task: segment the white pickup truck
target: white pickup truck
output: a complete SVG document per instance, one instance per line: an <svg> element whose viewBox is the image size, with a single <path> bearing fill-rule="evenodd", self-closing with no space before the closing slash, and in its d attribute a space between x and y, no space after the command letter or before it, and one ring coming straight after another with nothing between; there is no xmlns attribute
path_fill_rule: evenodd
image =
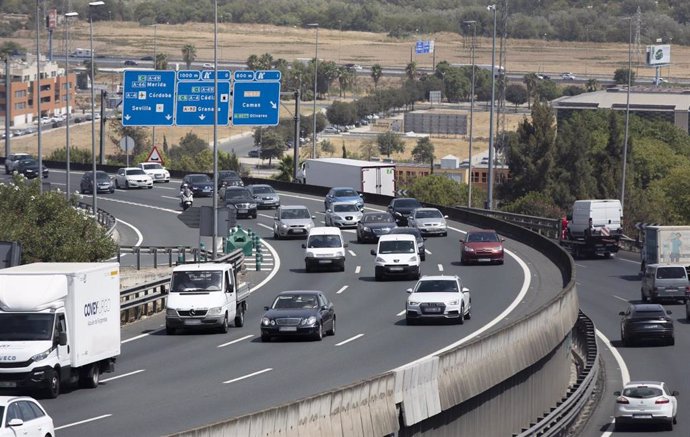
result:
<svg viewBox="0 0 690 437"><path fill-rule="evenodd" d="M237 327L242 327L247 306L246 300L251 291L247 283L238 283L236 270L232 264L226 263L201 263L176 266L173 270L169 293L166 304L166 334L171 335L181 328L214 328L224 333L228 332L229 323L233 323Z"/></svg>

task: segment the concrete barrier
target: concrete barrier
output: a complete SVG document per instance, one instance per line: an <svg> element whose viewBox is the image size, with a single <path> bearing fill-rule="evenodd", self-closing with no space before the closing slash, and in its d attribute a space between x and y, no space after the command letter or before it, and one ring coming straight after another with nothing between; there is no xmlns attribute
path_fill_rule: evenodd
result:
<svg viewBox="0 0 690 437"><path fill-rule="evenodd" d="M439 357L434 356L395 371L395 378L396 390L395 397L396 403L401 403L404 423L410 425L442 412L441 402L439 394Z"/></svg>

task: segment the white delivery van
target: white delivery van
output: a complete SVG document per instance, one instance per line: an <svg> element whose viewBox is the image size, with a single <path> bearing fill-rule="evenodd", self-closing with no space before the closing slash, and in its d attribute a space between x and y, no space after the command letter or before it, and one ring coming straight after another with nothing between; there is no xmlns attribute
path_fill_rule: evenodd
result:
<svg viewBox="0 0 690 437"><path fill-rule="evenodd" d="M100 372L113 372L115 359L120 353L120 294L119 267L118 263L35 263L0 270L0 388L23 390L43 390L48 397L55 398L60 394L61 383L80 383L83 387L94 388L98 386Z"/></svg>
<svg viewBox="0 0 690 437"><path fill-rule="evenodd" d="M309 232L306 243L303 243L301 247L305 249L305 271L310 272L318 268L328 267L343 271L345 270L345 248L349 246L344 242L340 228L335 227L314 227Z"/></svg>
<svg viewBox="0 0 690 437"><path fill-rule="evenodd" d="M377 250L372 249L371 254L376 256L375 263L375 279L379 281L391 276L399 276L412 277L419 280L421 273L421 262L418 249L416 236L408 234L387 234L381 236L378 241Z"/></svg>
<svg viewBox="0 0 690 437"><path fill-rule="evenodd" d="M620 201L616 199L607 199L603 200L579 200L575 201L573 207L572 218L568 223L568 232L571 239L582 238L586 238L596 236L606 237L611 236L619 236L622 232L622 209Z"/></svg>

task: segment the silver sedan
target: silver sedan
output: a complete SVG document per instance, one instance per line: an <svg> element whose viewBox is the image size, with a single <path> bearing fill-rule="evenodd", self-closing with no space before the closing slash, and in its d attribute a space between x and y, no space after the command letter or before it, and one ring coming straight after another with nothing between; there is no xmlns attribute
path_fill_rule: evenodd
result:
<svg viewBox="0 0 690 437"><path fill-rule="evenodd" d="M416 208L408 218L408 226L417 228L423 235L428 235L430 234L446 236L447 234L447 225L446 220L447 216L444 216L437 208Z"/></svg>
<svg viewBox="0 0 690 437"><path fill-rule="evenodd" d="M356 227L363 215L357 204L353 202L335 202L330 205L330 208L326 210L325 219L325 226L333 226L341 228L350 227Z"/></svg>

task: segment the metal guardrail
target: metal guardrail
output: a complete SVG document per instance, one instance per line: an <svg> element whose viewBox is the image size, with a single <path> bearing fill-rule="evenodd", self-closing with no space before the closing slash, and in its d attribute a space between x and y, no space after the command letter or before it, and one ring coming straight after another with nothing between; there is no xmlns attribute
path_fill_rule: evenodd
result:
<svg viewBox="0 0 690 437"><path fill-rule="evenodd" d="M518 214L494 210L490 210L464 207L455 207L458 209L496 218L503 221L524 227L547 237L554 239L559 239L561 234L561 220L541 217Z"/></svg>
<svg viewBox="0 0 690 437"><path fill-rule="evenodd" d="M96 215L97 222L107 230L107 234L110 235L113 233L117 222L117 219L113 215L102 209L98 208ZM93 209L91 205L83 202L77 202L77 208L86 211L89 215L93 215Z"/></svg>
<svg viewBox="0 0 690 437"><path fill-rule="evenodd" d="M167 256L167 263L168 267L172 267L173 265L182 264L190 262L205 262L211 259L211 255L207 252L190 246L118 246L117 260L120 264L122 255L127 254L134 254L136 257L136 269L141 270L141 259L142 255L153 255L153 268L158 268L158 264L159 256ZM188 255L191 255L192 259L187 259Z"/></svg>

